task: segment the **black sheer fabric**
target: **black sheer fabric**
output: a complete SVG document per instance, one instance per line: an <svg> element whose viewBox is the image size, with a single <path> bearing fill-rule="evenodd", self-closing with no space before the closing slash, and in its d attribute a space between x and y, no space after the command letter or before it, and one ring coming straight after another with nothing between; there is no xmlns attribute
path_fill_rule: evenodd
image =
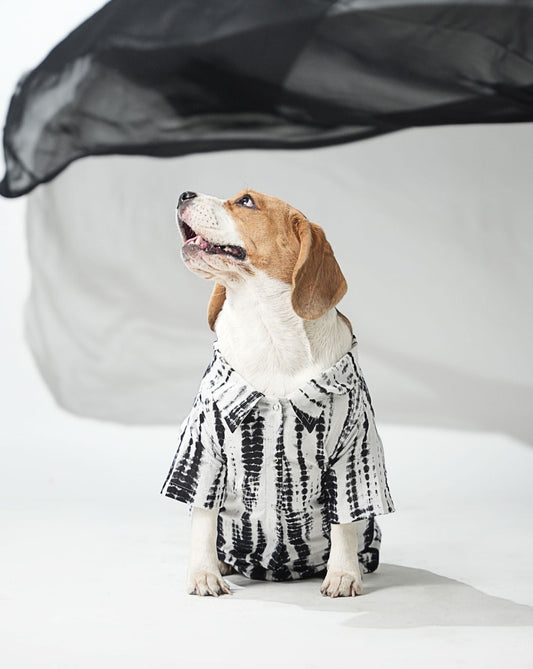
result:
<svg viewBox="0 0 533 669"><path fill-rule="evenodd" d="M112 0L59 44L40 65L22 79L12 99L4 132L6 171L0 194L14 198L53 178L72 161L87 155L118 154L177 156L194 152L241 148L303 148L351 141L412 126L443 124L533 121L533 2L515 0L453 3L416 0L406 3L395 0L150 0Z"/></svg>

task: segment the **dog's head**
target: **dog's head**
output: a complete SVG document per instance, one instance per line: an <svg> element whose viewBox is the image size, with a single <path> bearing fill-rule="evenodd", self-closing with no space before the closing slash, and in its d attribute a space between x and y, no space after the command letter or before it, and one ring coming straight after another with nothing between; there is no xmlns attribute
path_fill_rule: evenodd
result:
<svg viewBox="0 0 533 669"><path fill-rule="evenodd" d="M202 277L216 281L208 309L208 321L212 330L225 298L225 288L230 282L251 281L262 273L291 286L291 302L294 310L302 319L313 320L323 315L338 303L347 290L346 282L329 244L321 227L309 221L301 212L279 199L254 191L245 191L226 201L210 196L186 191L180 196L177 211L178 225L183 238L182 256L188 268Z"/></svg>

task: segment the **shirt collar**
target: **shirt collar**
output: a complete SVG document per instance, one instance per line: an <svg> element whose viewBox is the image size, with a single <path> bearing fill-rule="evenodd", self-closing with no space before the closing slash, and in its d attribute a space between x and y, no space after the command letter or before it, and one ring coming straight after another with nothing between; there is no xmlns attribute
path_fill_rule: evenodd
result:
<svg viewBox="0 0 533 669"><path fill-rule="evenodd" d="M312 431L329 403L331 395L339 395L350 391L359 380L357 368L357 340L353 337L351 349L332 366L291 393L286 399L308 431ZM215 340L213 344L214 354L211 366L215 366L221 382L211 390L213 398L222 417L233 433L252 409L265 395L255 389L236 372L222 355Z"/></svg>

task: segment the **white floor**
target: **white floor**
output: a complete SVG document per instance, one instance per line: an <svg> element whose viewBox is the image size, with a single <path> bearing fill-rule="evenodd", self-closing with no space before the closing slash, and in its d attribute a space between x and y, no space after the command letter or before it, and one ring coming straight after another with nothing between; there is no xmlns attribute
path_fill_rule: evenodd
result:
<svg viewBox="0 0 533 669"><path fill-rule="evenodd" d="M366 594L355 599L330 600L319 595L319 580L274 585L230 576L234 594L217 599L188 596L183 593L189 525L185 506L158 495L175 449L176 428L127 428L78 418L56 408L36 372L23 342L21 310L28 286L19 203L2 203L3 220L0 265L4 289L0 303L2 317L1 392L0 511L1 515L0 630L1 664L8 669L147 668L164 661L168 666L281 667L359 666L366 661L377 667L495 667L524 668L533 666L533 580L531 576L532 535L531 528L533 449L502 435L455 432L381 425L396 513L383 519L382 565L377 573L365 579ZM183 398L183 414L193 398Z"/></svg>
<svg viewBox="0 0 533 669"><path fill-rule="evenodd" d="M429 661L438 666L529 667L533 665L533 590L530 571L532 548L529 514L530 502L531 450L503 437L383 427L391 482L399 512L383 520L384 543L380 570L365 579L366 593L357 599L330 600L319 595L319 580L282 584L251 582L241 577L229 577L235 595L212 600L183 594L188 532L187 508L157 494L173 453L175 429L118 428L68 416L50 406L47 412L30 404L26 421L7 415L10 438L2 453L2 584L0 598L0 627L3 666L11 668L148 667L161 660L189 665L309 667L338 666L352 655L354 662L368 658L377 667L427 667Z"/></svg>

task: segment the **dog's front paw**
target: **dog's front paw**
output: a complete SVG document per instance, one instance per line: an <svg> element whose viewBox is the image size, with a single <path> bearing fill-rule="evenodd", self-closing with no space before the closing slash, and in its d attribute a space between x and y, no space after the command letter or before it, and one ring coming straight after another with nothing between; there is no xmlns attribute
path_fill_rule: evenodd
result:
<svg viewBox="0 0 533 669"><path fill-rule="evenodd" d="M361 576L359 570L355 571L332 571L328 570L320 589L321 593L325 596L336 597L347 597L359 595L363 594L363 589Z"/></svg>
<svg viewBox="0 0 533 669"><path fill-rule="evenodd" d="M223 594L232 594L231 590L229 586L218 571L197 570L190 573L188 577L187 586L187 590L188 594L195 594L203 596L213 596L217 597Z"/></svg>

